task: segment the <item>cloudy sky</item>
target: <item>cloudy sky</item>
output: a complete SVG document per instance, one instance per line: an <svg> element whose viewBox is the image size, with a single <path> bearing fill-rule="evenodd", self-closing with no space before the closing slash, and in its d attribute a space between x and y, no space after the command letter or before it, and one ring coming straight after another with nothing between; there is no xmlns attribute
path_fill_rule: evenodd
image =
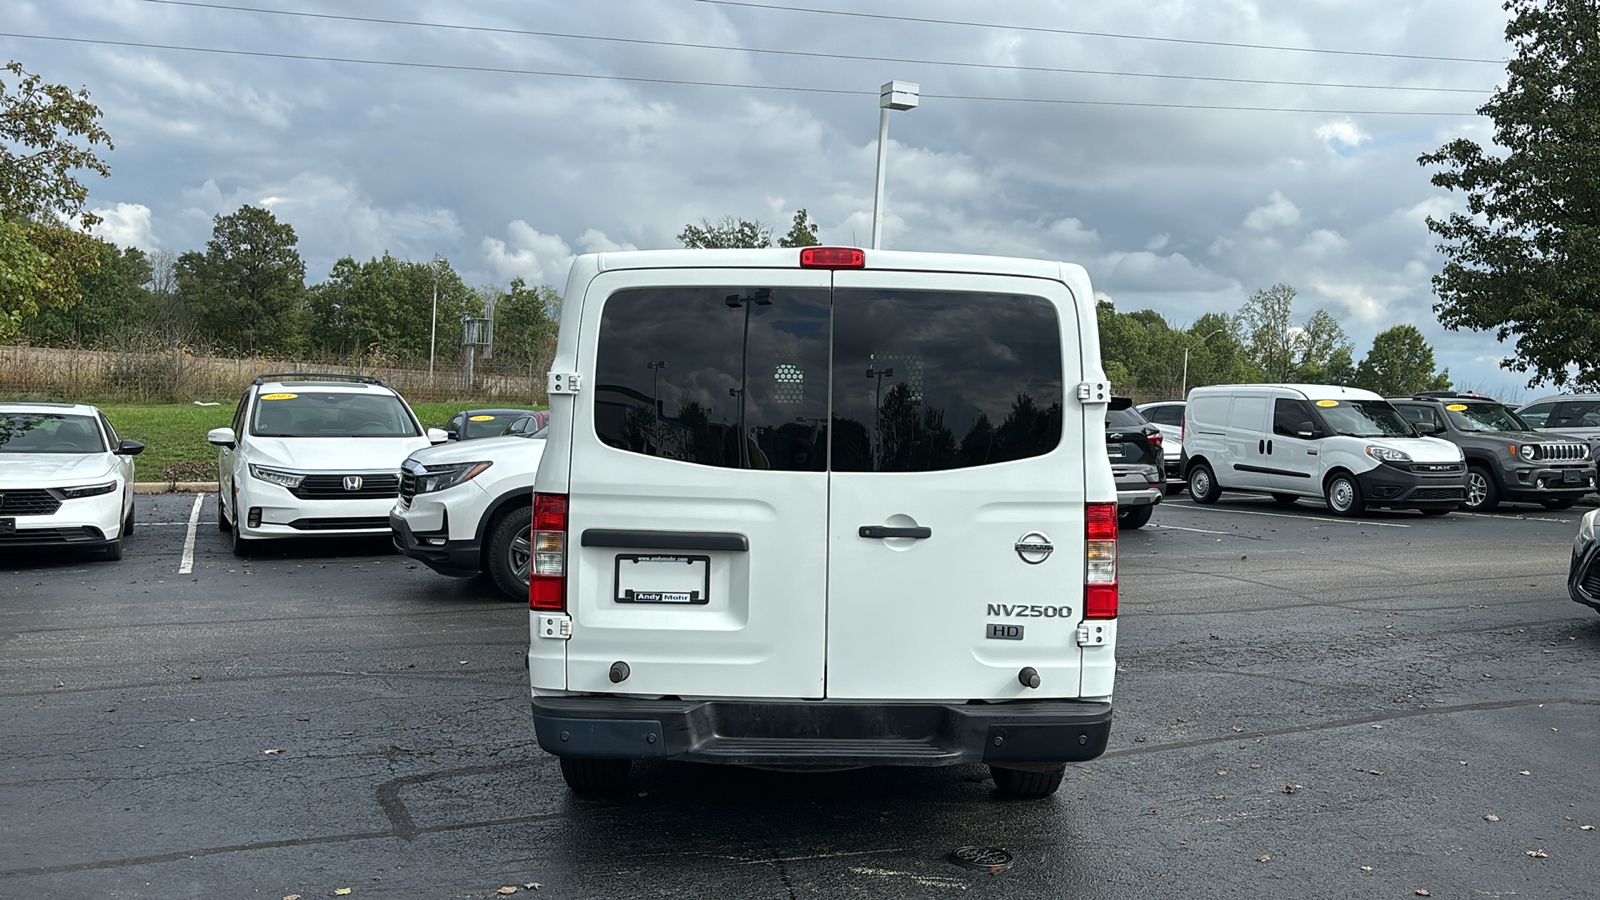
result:
<svg viewBox="0 0 1600 900"><path fill-rule="evenodd" d="M1505 349L1489 334L1445 332L1434 319L1429 278L1442 264L1423 219L1459 208L1461 199L1433 187L1416 158L1461 135L1487 144L1489 124L1473 112L1504 79L1506 15L1497 0L1151 0L1020 0L988 4L927 0L3 0L0 53L50 81L89 89L115 142L111 177L89 185L107 239L149 250L202 250L214 217L254 203L294 226L313 283L341 256L447 257L470 283L506 285L514 275L561 289L573 254L616 248L670 248L684 224L729 215L763 220L783 234L795 209L807 208L826 244L870 244L880 84L893 78L921 84L921 106L891 115L884 247L1056 258L1085 264L1098 290L1124 312L1152 307L1180 326L1209 311L1235 311L1253 291L1282 281L1298 288L1297 319L1324 307L1342 322L1362 358L1376 332L1403 322L1420 327L1458 383L1515 398L1536 393L1496 366Z"/></svg>

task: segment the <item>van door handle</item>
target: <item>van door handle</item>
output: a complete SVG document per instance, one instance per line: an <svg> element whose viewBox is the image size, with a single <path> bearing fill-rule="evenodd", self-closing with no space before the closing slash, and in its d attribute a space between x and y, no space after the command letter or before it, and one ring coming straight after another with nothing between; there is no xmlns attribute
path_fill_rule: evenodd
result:
<svg viewBox="0 0 1600 900"><path fill-rule="evenodd" d="M859 537L876 539L895 538L927 539L931 537L931 528L922 526L914 527L898 527L878 525L864 525L859 527L858 533Z"/></svg>
<svg viewBox="0 0 1600 900"><path fill-rule="evenodd" d="M1270 438L1266 443L1266 453L1271 456L1272 453L1273 442Z"/></svg>
<svg viewBox="0 0 1600 900"><path fill-rule="evenodd" d="M1258 454L1265 454L1265 440L1258 440Z"/></svg>

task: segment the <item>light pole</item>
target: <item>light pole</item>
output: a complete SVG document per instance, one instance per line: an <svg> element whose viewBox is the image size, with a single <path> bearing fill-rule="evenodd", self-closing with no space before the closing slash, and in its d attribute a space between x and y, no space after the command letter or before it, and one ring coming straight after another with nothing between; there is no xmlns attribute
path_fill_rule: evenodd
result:
<svg viewBox="0 0 1600 900"><path fill-rule="evenodd" d="M877 166L872 228L871 249L879 249L881 232L881 212L883 205L888 127L888 115L890 110L909 110L918 106L920 87L917 83L892 81L882 85L880 89L880 125L877 150Z"/></svg>
<svg viewBox="0 0 1600 900"><path fill-rule="evenodd" d="M1203 344L1211 337L1226 330L1225 328L1219 328L1208 334L1204 337L1185 348L1184 353L1182 376L1181 396L1186 399L1187 371L1189 355L1192 349Z"/></svg>
<svg viewBox="0 0 1600 900"><path fill-rule="evenodd" d="M882 381L885 376L893 377L895 370L891 367L875 369L869 365L865 377L878 379L875 391L875 412L874 435L877 446L874 462L877 463L881 462L882 447L881 420L881 389Z"/></svg>
<svg viewBox="0 0 1600 900"><path fill-rule="evenodd" d="M741 381L737 393L739 399L738 422L738 443L741 468L749 469L749 457L747 439L745 432L746 394L748 371L748 334L751 307L757 305L762 306L771 305L771 289L763 288L753 292L750 298L742 298L738 293L725 296L725 304L732 309L744 308L743 334L741 350ZM734 389L730 388L730 393L734 393Z"/></svg>
<svg viewBox="0 0 1600 900"><path fill-rule="evenodd" d="M659 432L660 414L659 400L657 398L657 391L659 375L659 371L667 367L667 361L647 362L647 367L652 370L652 409L653 429L656 446L656 455L661 455L661 448Z"/></svg>
<svg viewBox="0 0 1600 900"><path fill-rule="evenodd" d="M431 266L433 270L433 292L430 335L429 381L430 389L434 383L434 370L437 322L437 308L439 273L438 259L436 255Z"/></svg>

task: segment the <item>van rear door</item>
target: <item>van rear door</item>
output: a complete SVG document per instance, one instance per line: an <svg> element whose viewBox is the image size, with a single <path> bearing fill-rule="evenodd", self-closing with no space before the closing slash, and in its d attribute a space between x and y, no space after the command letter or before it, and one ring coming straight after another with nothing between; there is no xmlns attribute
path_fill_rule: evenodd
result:
<svg viewBox="0 0 1600 900"><path fill-rule="evenodd" d="M827 499L826 446L830 272L817 270L651 269L602 273L589 282L579 324L581 390L572 418L568 527L567 602L574 629L566 648L568 690L652 695L821 698L824 690ZM615 662L627 664L627 677L617 682L611 674Z"/></svg>
<svg viewBox="0 0 1600 900"><path fill-rule="evenodd" d="M1082 657L1075 630L1082 617L1085 522L1085 407L1067 393L1083 377L1075 298L1063 284L1040 278L868 271L838 271L834 290L832 447L828 521L827 697L844 699L965 700L1079 696ZM1017 675L1031 665L1041 676L1037 690L1022 686Z"/></svg>

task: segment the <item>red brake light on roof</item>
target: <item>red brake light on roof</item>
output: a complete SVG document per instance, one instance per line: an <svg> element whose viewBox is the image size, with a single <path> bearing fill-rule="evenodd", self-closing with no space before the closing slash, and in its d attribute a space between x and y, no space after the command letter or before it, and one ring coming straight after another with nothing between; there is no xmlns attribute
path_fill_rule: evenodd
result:
<svg viewBox="0 0 1600 900"><path fill-rule="evenodd" d="M864 268L864 252L857 248L825 247L809 247L801 249L800 264L802 268L824 268L829 269Z"/></svg>

